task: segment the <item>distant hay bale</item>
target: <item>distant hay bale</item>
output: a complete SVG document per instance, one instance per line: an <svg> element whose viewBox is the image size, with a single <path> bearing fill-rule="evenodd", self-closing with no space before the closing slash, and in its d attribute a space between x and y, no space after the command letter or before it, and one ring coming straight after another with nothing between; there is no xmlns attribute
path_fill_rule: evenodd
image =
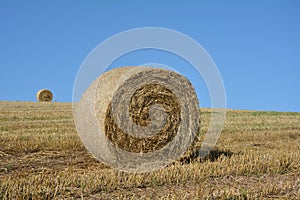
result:
<svg viewBox="0 0 300 200"><path fill-rule="evenodd" d="M192 142L199 129L200 123L199 103L193 87L189 80L181 75L169 70L146 67L121 67L109 71L103 74L92 83L82 97L75 109L75 120L77 129L82 140L86 147L95 157L120 169L126 168L130 171L127 167L132 166L139 171L147 171L147 167L153 167L153 159L159 159L158 165L162 165L176 159L184 153ZM143 157L137 156L143 154Z"/></svg>
<svg viewBox="0 0 300 200"><path fill-rule="evenodd" d="M42 102L52 102L53 98L53 95L51 91L46 89L42 89L38 91L36 95L37 101Z"/></svg>

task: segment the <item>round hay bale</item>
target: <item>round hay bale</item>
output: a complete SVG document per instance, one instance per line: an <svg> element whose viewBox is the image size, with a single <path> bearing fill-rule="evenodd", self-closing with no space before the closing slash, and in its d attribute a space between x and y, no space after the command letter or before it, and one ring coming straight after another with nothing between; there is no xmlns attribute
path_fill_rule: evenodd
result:
<svg viewBox="0 0 300 200"><path fill-rule="evenodd" d="M38 91L36 95L37 101L42 102L52 102L53 98L53 95L51 91L46 89L42 89Z"/></svg>
<svg viewBox="0 0 300 200"><path fill-rule="evenodd" d="M74 114L75 124L82 141L88 150L97 158L103 162L111 166L121 170L135 172L143 172L152 171L160 168L179 158L189 148L198 132L200 124L199 107L197 96L192 85L187 78L172 71L162 69L146 67L121 67L109 71L103 74L92 83L81 98L79 103L75 105Z"/></svg>

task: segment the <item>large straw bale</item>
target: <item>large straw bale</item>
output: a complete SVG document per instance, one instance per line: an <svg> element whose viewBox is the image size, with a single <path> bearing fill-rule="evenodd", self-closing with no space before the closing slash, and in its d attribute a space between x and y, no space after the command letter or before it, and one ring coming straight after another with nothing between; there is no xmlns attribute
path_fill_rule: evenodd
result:
<svg viewBox="0 0 300 200"><path fill-rule="evenodd" d="M76 125L80 136L83 142L90 152L97 158L120 169L131 166L137 171L147 171L149 167L156 167L151 165L155 159L159 159L158 165L163 165L168 163L184 153L193 141L199 129L199 103L193 87L187 78L172 71L163 69L144 67L121 67L109 71L103 74L94 81L87 90L76 107L75 118Z"/></svg>

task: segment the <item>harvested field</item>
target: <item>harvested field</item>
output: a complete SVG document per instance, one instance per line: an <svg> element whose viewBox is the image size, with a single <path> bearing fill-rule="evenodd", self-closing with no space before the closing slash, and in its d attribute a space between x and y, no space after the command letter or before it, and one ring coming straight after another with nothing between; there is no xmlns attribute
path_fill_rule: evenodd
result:
<svg viewBox="0 0 300 200"><path fill-rule="evenodd" d="M92 157L83 146L75 129L71 107L71 103L40 103L18 102L0 102L0 199L141 199L270 199L274 198L285 199L300 199L300 113L282 112L242 111L228 110L224 129L215 148L207 158L200 160L191 155L187 155L179 161L161 170L150 173L140 174L135 174L116 171L101 163ZM206 133L209 123L210 109L201 109L201 133Z"/></svg>

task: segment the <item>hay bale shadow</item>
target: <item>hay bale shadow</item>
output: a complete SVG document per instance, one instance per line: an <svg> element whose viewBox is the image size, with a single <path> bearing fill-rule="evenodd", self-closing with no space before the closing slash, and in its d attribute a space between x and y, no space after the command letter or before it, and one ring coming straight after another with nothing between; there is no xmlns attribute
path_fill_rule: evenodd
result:
<svg viewBox="0 0 300 200"><path fill-rule="evenodd" d="M187 164L195 162L205 162L207 161L214 162L223 155L224 156L230 158L233 154L234 153L228 150L216 149L211 150L205 157L201 157L200 150L198 149L196 149L187 156L182 157L179 161L182 163L180 164Z"/></svg>

